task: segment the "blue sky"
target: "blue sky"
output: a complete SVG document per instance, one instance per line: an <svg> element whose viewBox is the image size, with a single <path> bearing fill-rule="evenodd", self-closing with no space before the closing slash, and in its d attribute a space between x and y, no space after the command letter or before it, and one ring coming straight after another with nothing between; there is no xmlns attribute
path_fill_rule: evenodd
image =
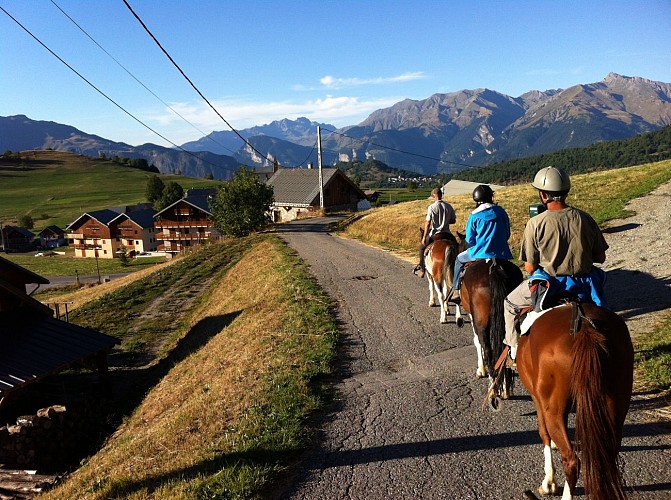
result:
<svg viewBox="0 0 671 500"><path fill-rule="evenodd" d="M127 0L131 6L192 81L231 125L238 130L284 118L304 117L340 127L359 123L372 112L407 98L419 100L435 94L485 87L515 97L531 90L547 90L600 81L610 72L671 83L671 0L554 1L397 1L169 0ZM121 0L0 0L0 5L47 46L124 109L177 145L229 127L209 108L154 43ZM57 121L109 139L136 145L148 142L171 146L96 92L0 10L0 116L26 114L30 119ZM56 3L127 70L122 69L58 9ZM138 83L126 70L158 96L160 101Z"/></svg>

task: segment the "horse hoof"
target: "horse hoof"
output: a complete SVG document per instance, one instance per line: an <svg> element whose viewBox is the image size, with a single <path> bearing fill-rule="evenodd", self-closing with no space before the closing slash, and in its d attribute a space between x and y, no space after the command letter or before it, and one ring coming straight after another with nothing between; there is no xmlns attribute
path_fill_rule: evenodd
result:
<svg viewBox="0 0 671 500"><path fill-rule="evenodd" d="M464 323L464 320L462 318L458 318L456 321L456 323L459 328L463 327Z"/></svg>
<svg viewBox="0 0 671 500"><path fill-rule="evenodd" d="M547 485L542 484L538 489L539 494L542 496L554 496L556 493L556 483L552 483Z"/></svg>
<svg viewBox="0 0 671 500"><path fill-rule="evenodd" d="M476 378L480 379L488 377L487 376L487 374L478 370L476 370Z"/></svg>
<svg viewBox="0 0 671 500"><path fill-rule="evenodd" d="M501 405L499 397L493 397L489 399L489 405L490 409L494 412L499 412L501 409L502 405Z"/></svg>

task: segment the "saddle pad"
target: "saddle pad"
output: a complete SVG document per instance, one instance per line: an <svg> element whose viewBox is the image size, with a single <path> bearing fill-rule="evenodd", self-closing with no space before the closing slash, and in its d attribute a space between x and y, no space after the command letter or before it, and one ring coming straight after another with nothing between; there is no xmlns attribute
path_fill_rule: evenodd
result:
<svg viewBox="0 0 671 500"><path fill-rule="evenodd" d="M539 312L534 310L529 312L524 319L520 326L520 335L524 335L528 333L531 327L536 320L543 315L555 307L543 310Z"/></svg>

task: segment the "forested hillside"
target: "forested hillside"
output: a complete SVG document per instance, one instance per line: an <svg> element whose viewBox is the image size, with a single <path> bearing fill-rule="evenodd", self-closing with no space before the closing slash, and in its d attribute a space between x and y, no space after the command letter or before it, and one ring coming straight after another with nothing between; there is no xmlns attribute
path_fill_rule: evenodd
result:
<svg viewBox="0 0 671 500"><path fill-rule="evenodd" d="M502 162L485 167L468 169L441 178L444 183L453 178L472 181L499 184L513 184L532 179L539 168L551 165L564 168L570 173L575 174L631 166L659 161L671 158L671 125L657 131L636 136L630 139L598 143L588 147L562 150L552 153Z"/></svg>

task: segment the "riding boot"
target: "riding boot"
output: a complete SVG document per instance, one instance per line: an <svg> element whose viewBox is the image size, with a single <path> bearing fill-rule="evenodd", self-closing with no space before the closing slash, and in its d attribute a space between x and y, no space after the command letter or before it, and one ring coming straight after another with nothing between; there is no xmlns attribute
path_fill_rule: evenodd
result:
<svg viewBox="0 0 671 500"><path fill-rule="evenodd" d="M449 301L455 304L460 304L461 300L460 295L460 290L456 289L453 289L450 296Z"/></svg>

